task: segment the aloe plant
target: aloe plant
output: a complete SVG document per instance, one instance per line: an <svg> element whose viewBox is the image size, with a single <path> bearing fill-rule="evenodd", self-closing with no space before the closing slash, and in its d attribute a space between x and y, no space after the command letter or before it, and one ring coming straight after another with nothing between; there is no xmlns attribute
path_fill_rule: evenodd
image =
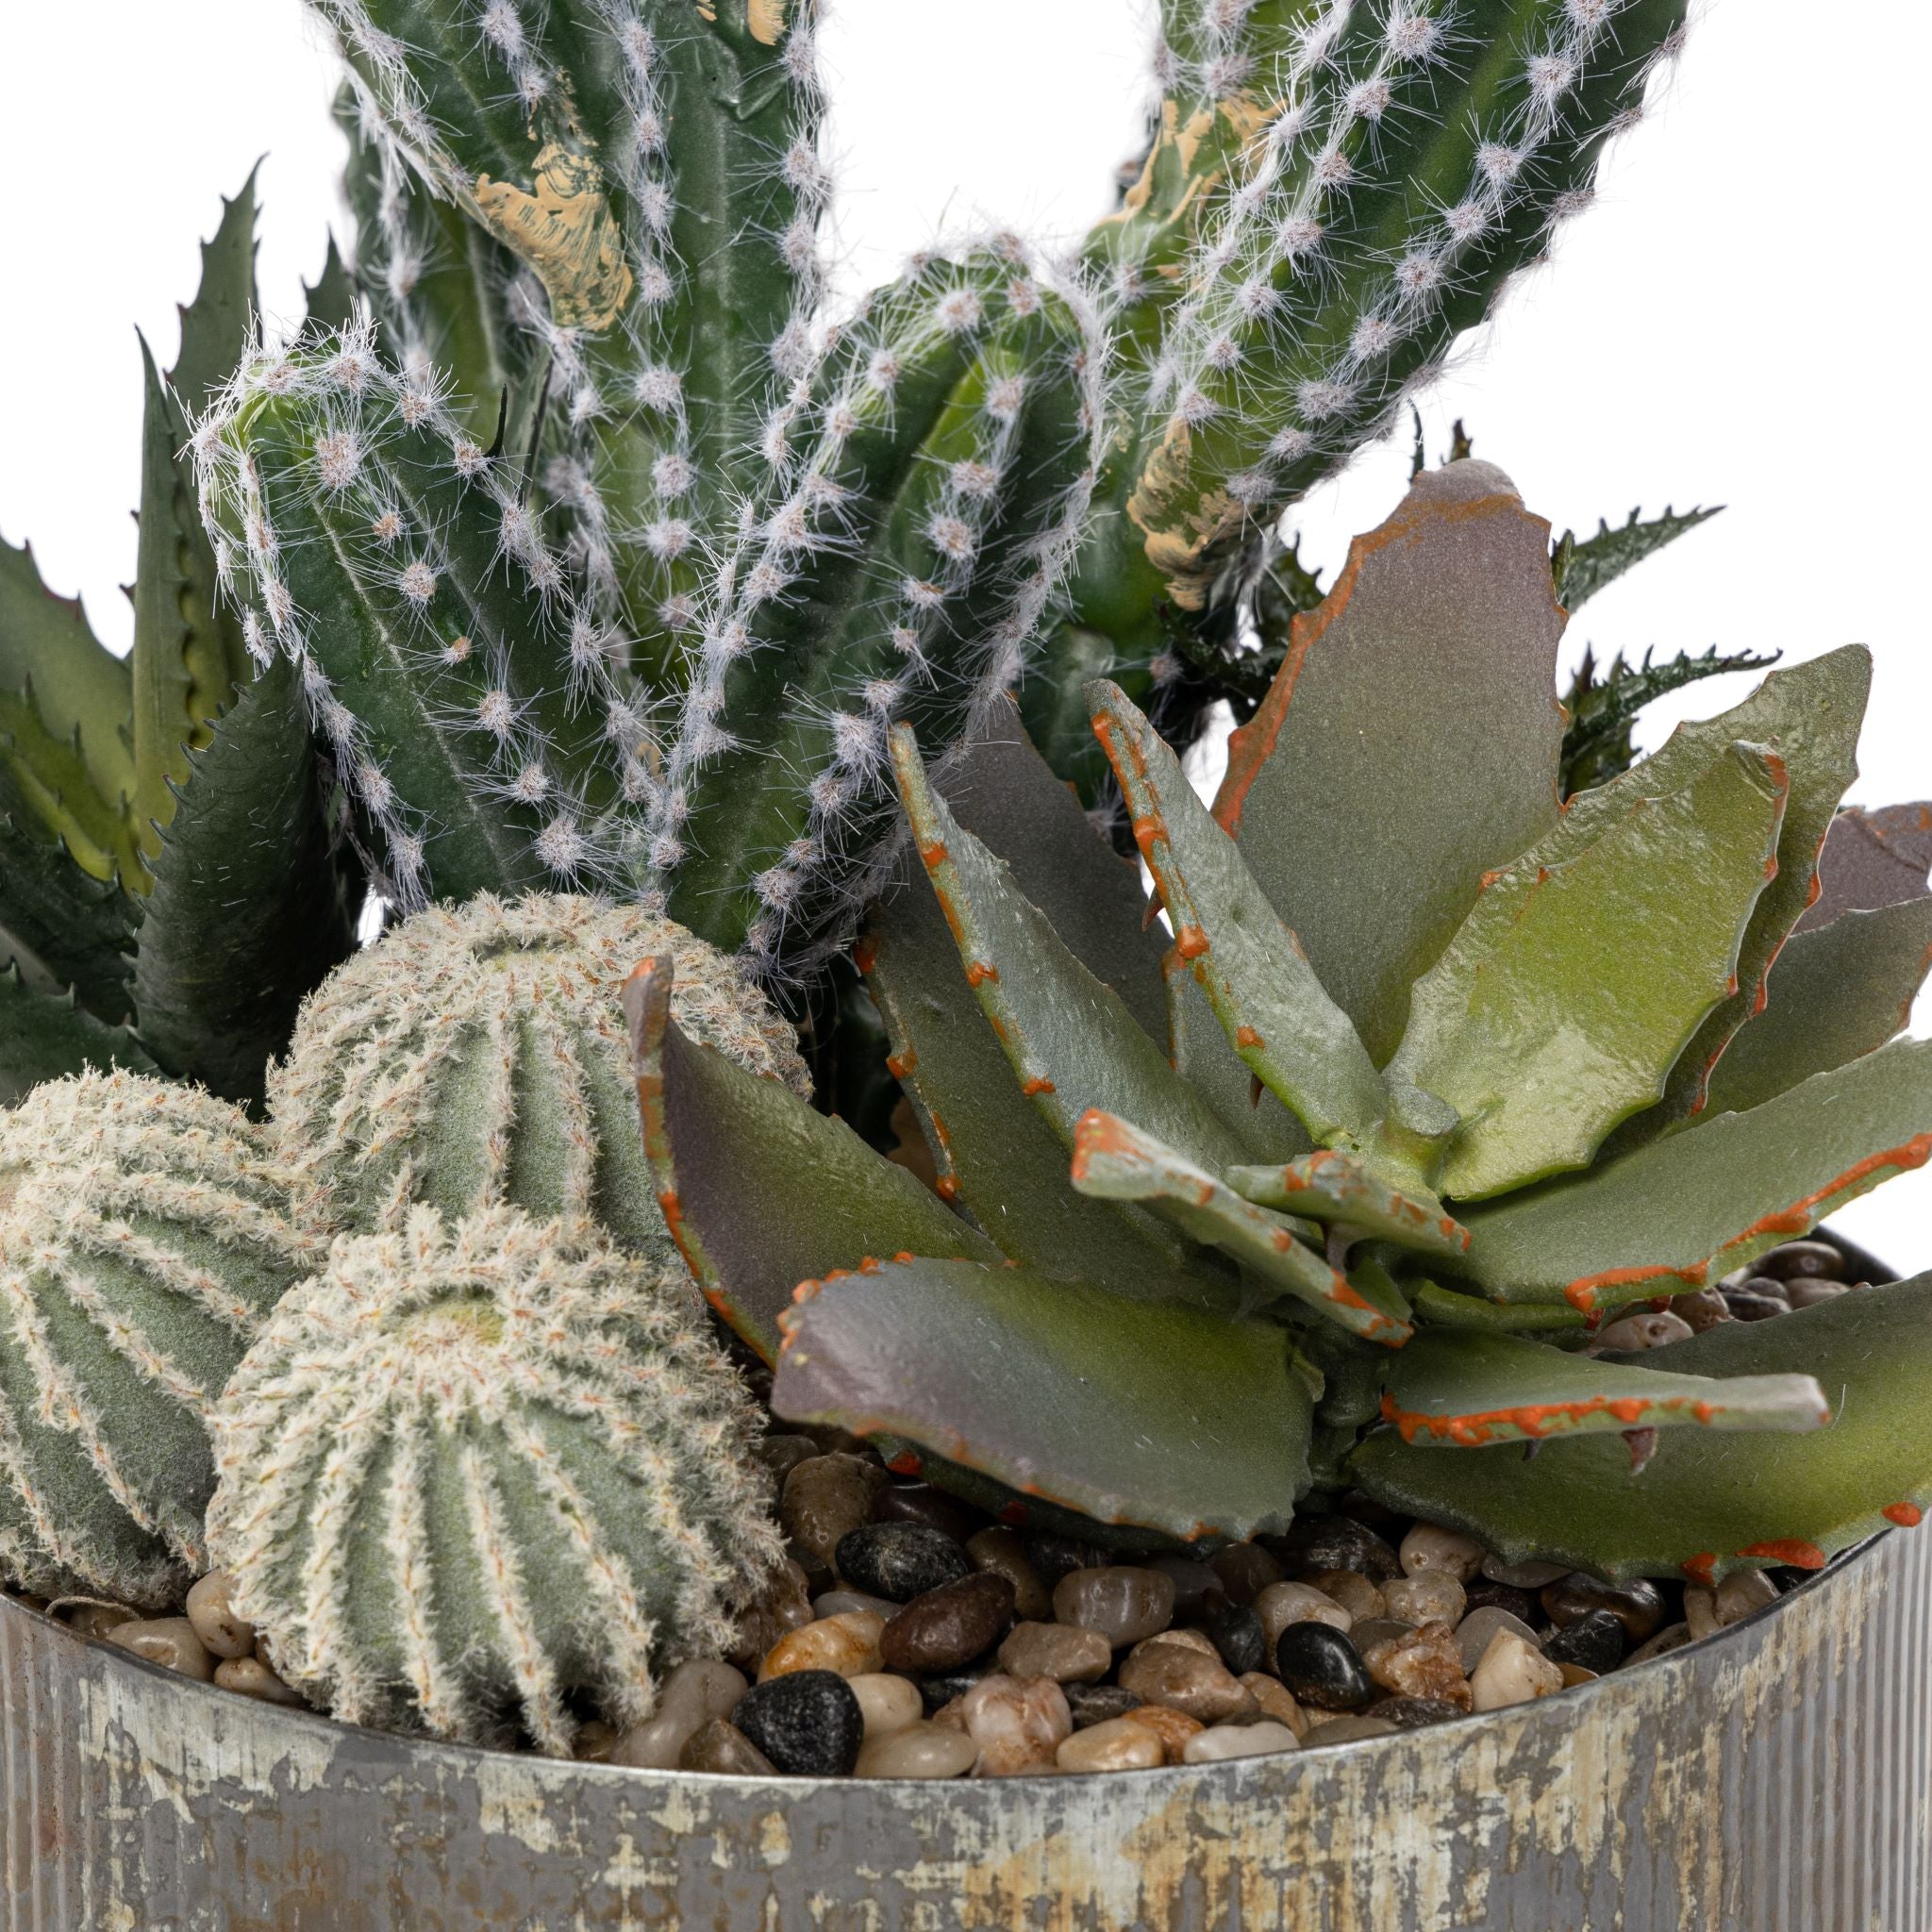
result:
<svg viewBox="0 0 1932 1932"><path fill-rule="evenodd" d="M1750 697L1558 808L1563 718L1552 699L1561 626L1546 530L1492 466L1466 460L1423 475L1389 523L1363 538L1248 725L1211 808L1118 686L1089 685L1093 728L1121 783L1167 929L1147 926L1139 888L1008 722L941 774L903 729L891 745L914 850L862 941L861 961L934 1152L937 1196L827 1121L687 1040L668 1014L669 961L644 966L629 990L647 1149L690 1263L718 1309L774 1364L780 1414L880 1437L896 1464L1028 1511L1053 1506L1180 1537L1278 1530L1309 1490L1346 1487L1474 1531L1507 1556L1554 1556L1608 1576L1810 1563L1932 1500L1932 1425L1916 1392L1932 1362L1932 1275L1636 1359L1588 1346L1615 1309L1695 1291L1932 1152L1932 1043L1893 1040L1932 949L1932 896L1855 910L1783 946L1816 891L1818 855L1854 766L1870 664L1855 647L1772 673Z"/></svg>

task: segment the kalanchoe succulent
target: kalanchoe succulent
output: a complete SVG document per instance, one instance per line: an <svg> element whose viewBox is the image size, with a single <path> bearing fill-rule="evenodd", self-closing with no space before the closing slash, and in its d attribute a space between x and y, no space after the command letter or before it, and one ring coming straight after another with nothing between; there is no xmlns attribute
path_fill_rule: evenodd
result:
<svg viewBox="0 0 1932 1932"><path fill-rule="evenodd" d="M566 1254L552 1228L504 1208L451 1224L422 1208L395 1233L339 1240L323 1273L287 1296L235 1374L215 1418L219 1488L208 1516L211 1555L232 1578L235 1608L259 1627L280 1674L342 1718L483 1742L525 1736L546 1753L568 1755L581 1698L620 1726L649 1716L656 1670L728 1646L732 1615L779 1557L764 1474L750 1454L756 1416L737 1376L702 1331L701 1311L684 1276L607 1248Z"/></svg>
<svg viewBox="0 0 1932 1932"><path fill-rule="evenodd" d="M49 1081L0 1121L0 1572L8 1582L45 1594L91 1591L140 1607L169 1604L207 1564L202 1518L214 1480L207 1418L225 1382L283 1292L314 1264L326 1245L292 1215L287 1178L262 1135L227 1103L179 1086L121 1073Z"/></svg>
<svg viewBox="0 0 1932 1932"><path fill-rule="evenodd" d="M611 1241L677 1265L637 1141L620 987L639 956L668 949L679 962L678 1017L691 1033L759 1076L779 1079L802 1096L810 1091L791 1026L729 959L662 918L583 896L534 893L508 904L486 894L458 908L433 908L408 920L340 968L304 1006L287 1058L275 1069L269 1092L274 1134L290 1164L323 1199L337 1226L369 1230L400 1227L413 1203L429 1203L453 1218L499 1203L558 1224L561 1239Z"/></svg>
<svg viewBox="0 0 1932 1932"><path fill-rule="evenodd" d="M687 1041L669 1014L670 963L644 967L630 992L647 1147L688 1258L716 1307L775 1362L778 1412L870 1433L939 1479L1184 1536L1277 1529L1308 1489L1354 1485L1415 1512L1468 1525L1507 1556L1553 1555L1607 1575L1811 1562L1932 1502L1932 1432L1915 1392L1932 1363L1932 1278L1857 1292L1747 1334L1716 1333L1640 1362L1589 1350L1597 1323L1621 1307L1698 1289L1932 1152L1932 1042L1892 1041L1932 947L1931 898L1851 914L1796 941L1790 984L1773 963L1818 889L1817 858L1853 765L1870 664L1851 648L1776 673L1724 715L1685 727L1624 775L1558 802L1557 607L1546 528L1491 466L1466 460L1423 475L1390 522L1358 541L1232 753L1211 810L1137 708L1106 681L1088 694L1171 934L1145 930L1139 888L1015 733L996 733L937 780L904 730L892 746L917 856L864 938L861 958L931 1141L946 1204L826 1122ZM1773 1452L1737 1447L1750 1430L1788 1431Z"/></svg>

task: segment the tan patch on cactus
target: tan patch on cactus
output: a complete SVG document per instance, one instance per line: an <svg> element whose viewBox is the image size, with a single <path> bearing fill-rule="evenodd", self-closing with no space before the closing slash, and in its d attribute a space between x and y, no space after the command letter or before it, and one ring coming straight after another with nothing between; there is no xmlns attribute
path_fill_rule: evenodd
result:
<svg viewBox="0 0 1932 1932"><path fill-rule="evenodd" d="M1149 456L1125 508L1129 521L1143 533L1142 548L1152 565L1166 577L1168 594L1180 609L1191 611L1205 608L1207 591L1202 561L1211 546L1240 525L1242 512L1220 486L1199 496L1190 509L1191 435L1187 424L1172 420L1159 444Z"/></svg>
<svg viewBox="0 0 1932 1932"><path fill-rule="evenodd" d="M786 30L786 0L747 0L747 22L752 37L762 44L775 45Z"/></svg>
<svg viewBox="0 0 1932 1932"><path fill-rule="evenodd" d="M615 324L630 298L634 280L605 192L602 173L592 157L553 139L537 153L531 190L479 174L470 191L480 220L537 273L551 299L553 317L559 324L603 330Z"/></svg>

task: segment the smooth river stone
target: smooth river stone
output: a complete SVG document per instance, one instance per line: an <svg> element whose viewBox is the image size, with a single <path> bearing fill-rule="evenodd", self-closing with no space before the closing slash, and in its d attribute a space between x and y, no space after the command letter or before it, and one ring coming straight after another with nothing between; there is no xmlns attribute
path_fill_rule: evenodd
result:
<svg viewBox="0 0 1932 1932"><path fill-rule="evenodd" d="M1166 1629L1173 1621L1174 1595L1174 1580L1160 1572L1131 1566L1108 1566L1079 1569L1063 1576L1054 1587L1053 1603L1056 1621L1100 1631L1114 1648L1123 1648Z"/></svg>

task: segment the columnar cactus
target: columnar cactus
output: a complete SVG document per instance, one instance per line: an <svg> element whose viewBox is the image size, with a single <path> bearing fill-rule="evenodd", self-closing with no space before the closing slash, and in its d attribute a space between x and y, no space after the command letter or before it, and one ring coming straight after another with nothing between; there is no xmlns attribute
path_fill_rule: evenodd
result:
<svg viewBox="0 0 1932 1932"><path fill-rule="evenodd" d="M304 1008L288 1058L274 1072L269 1094L275 1133L290 1162L325 1198L337 1224L358 1229L399 1226L412 1203L433 1204L453 1218L498 1203L558 1221L567 1240L609 1239L675 1264L638 1141L620 988L639 956L666 947L679 959L681 1018L691 1032L755 1074L809 1091L791 1029L728 958L649 912L582 897L535 894L508 904L486 894L458 908L434 908L407 921L339 969Z"/></svg>
<svg viewBox="0 0 1932 1932"><path fill-rule="evenodd" d="M1597 1324L1630 1304L1693 1291L1932 1154L1932 1042L1891 1040L1932 956L1932 900L1924 891L1799 936L1790 987L1772 964L1815 894L1818 853L1852 764L1870 663L1851 648L1772 675L1753 696L1558 809L1562 720L1551 700L1559 629L1546 530L1491 466L1463 461L1424 475L1390 523L1362 540L1232 753L1211 812L1138 709L1105 680L1087 696L1173 937L1145 933L1136 884L1008 726L937 780L906 729L891 743L922 875L876 910L860 953L954 1211L852 1136L685 1040L669 1014L670 962L642 968L630 994L646 1141L686 1255L715 1305L776 1364L775 1410L882 1437L895 1461L1021 1514L1053 1504L1184 1537L1278 1529L1302 1495L1353 1485L1419 1514L1469 1527L1508 1557L1554 1557L1607 1576L1807 1564L1932 1503L1932 1275L1636 1360L1587 1351ZM1797 1431L1769 1460L1726 1431ZM1727 1045L1742 1028L1744 1078L1726 1080ZM1543 1444L1528 1463L1492 1445Z"/></svg>
<svg viewBox="0 0 1932 1932"><path fill-rule="evenodd" d="M342 1718L493 1743L523 1736L549 1754L569 1755L579 1698L620 1725L649 1716L656 1669L728 1646L731 1616L779 1557L764 1474L750 1454L756 1414L736 1375L703 1332L688 1279L605 1248L564 1257L549 1227L500 1208L450 1225L424 1208L394 1233L340 1240L324 1273L288 1295L232 1379L215 1420L220 1485L208 1517L212 1557L233 1577L235 1607L263 1633L279 1674Z"/></svg>
<svg viewBox="0 0 1932 1932"><path fill-rule="evenodd" d="M47 1595L92 1591L138 1607L169 1604L207 1564L202 1515L214 1483L207 1417L224 1384L280 1296L319 1258L326 1244L292 1218L285 1174L260 1135L231 1106L189 1089L124 1073L47 1082L0 1122L0 1567L8 1581Z"/></svg>

